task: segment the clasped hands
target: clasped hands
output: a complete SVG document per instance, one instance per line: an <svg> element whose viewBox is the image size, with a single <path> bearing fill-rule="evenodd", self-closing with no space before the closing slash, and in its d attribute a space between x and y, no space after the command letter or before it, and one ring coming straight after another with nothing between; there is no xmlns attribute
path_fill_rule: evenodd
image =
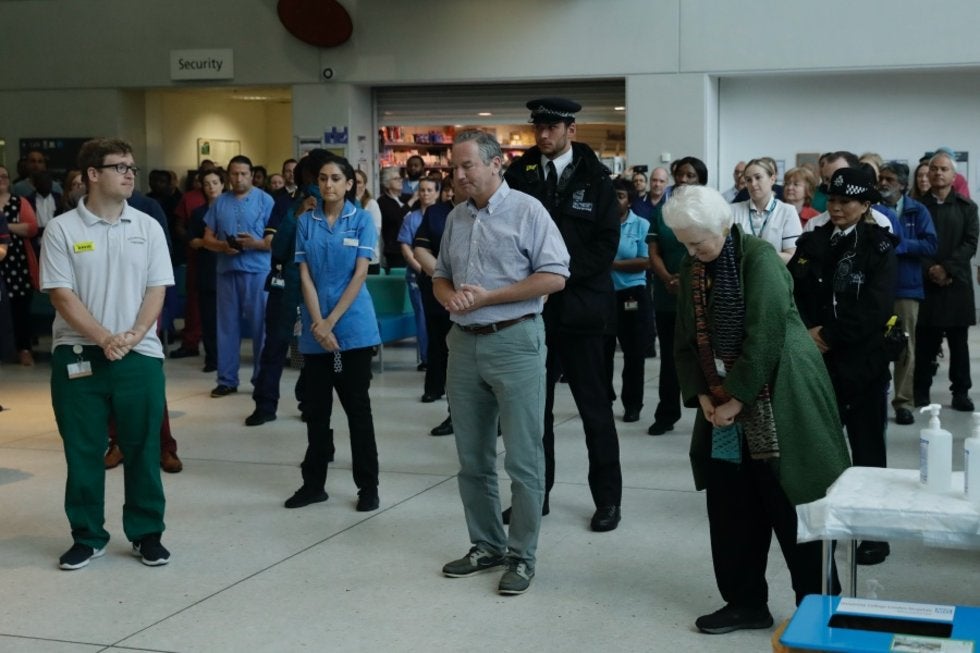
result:
<svg viewBox="0 0 980 653"><path fill-rule="evenodd" d="M326 319L321 319L313 322L311 328L311 333L318 344L326 350L330 352L338 351L340 349L339 344L332 330L334 326Z"/></svg>
<svg viewBox="0 0 980 653"><path fill-rule="evenodd" d="M470 312L484 305L488 295L488 291L481 286L473 284L461 284L459 287L444 304L444 308L451 313L465 313Z"/></svg>
<svg viewBox="0 0 980 653"><path fill-rule="evenodd" d="M942 265L936 264L928 268L927 274L930 281L940 286L947 286L952 284L953 280L946 270Z"/></svg>
<svg viewBox="0 0 980 653"><path fill-rule="evenodd" d="M121 360L127 354L139 343L142 338L136 331L130 330L120 333L107 335L100 344L107 359L111 361Z"/></svg>
<svg viewBox="0 0 980 653"><path fill-rule="evenodd" d="M733 424L736 416L740 413L743 407L742 402L734 398L729 400L723 404L715 406L708 395L702 394L698 396L702 411L706 419L715 427L725 427Z"/></svg>

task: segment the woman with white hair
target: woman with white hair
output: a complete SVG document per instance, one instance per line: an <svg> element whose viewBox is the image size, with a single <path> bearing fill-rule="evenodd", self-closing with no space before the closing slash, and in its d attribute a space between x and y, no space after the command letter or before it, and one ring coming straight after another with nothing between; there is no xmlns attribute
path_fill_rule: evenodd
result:
<svg viewBox="0 0 980 653"><path fill-rule="evenodd" d="M747 234L733 222L731 207L716 190L700 186L677 188L663 210L664 220L689 253L681 265L675 351L677 369L684 405L700 408L695 419L690 452L696 487L706 491L713 563L717 584L726 606L695 621L699 631L715 634L772 625L765 574L771 536L775 533L789 569L797 602L821 589L821 543L796 543L796 505L820 499L849 463L832 386L819 352L796 311L790 275L771 244ZM840 592L835 577L833 591Z"/></svg>

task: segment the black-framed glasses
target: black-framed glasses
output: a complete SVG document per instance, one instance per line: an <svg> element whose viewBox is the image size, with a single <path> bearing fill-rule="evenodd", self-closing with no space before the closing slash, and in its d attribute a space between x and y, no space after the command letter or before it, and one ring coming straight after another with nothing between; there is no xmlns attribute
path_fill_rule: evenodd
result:
<svg viewBox="0 0 980 653"><path fill-rule="evenodd" d="M134 175L141 171L139 167L122 163L117 163L113 164L105 164L93 167L97 169L114 169L118 174L123 175L131 171Z"/></svg>

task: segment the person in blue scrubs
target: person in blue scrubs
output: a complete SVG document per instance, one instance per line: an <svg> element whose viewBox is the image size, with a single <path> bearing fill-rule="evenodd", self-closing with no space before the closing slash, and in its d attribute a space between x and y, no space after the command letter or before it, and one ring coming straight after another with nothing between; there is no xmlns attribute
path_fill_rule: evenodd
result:
<svg viewBox="0 0 980 653"><path fill-rule="evenodd" d="M346 159L331 156L319 170L318 184L322 200L314 209L298 216L295 259L299 267L302 292L300 350L304 355L305 394L304 401L307 424L308 446L302 466L303 485L285 503L285 508L298 508L329 499L325 489L328 462L334 459L333 433L330 427L334 389L347 415L351 441L353 475L358 491L357 511L372 511L379 507L378 482L378 459L369 394L372 356L380 338L373 304L365 284L369 263L374 253L377 234L371 215L353 204L354 170Z"/></svg>

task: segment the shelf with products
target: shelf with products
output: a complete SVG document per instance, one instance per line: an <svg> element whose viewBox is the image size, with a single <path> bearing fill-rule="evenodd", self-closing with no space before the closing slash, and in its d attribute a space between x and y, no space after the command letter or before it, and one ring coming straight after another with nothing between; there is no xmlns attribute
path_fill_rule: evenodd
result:
<svg viewBox="0 0 980 653"><path fill-rule="evenodd" d="M451 170L451 152L452 142L459 127L445 126L383 126L379 128L379 167L404 167L411 156L421 156L427 170L438 170L444 172ZM514 159L534 144L534 137L530 125L514 126L474 126L470 128L483 129L494 132L507 158Z"/></svg>
<svg viewBox="0 0 980 653"><path fill-rule="evenodd" d="M411 156L421 156L427 170L447 171L451 169L451 152L453 137L464 128L450 125L427 126L383 126L379 128L378 157L380 167L404 167ZM605 162L625 161L625 129L623 124L590 123L586 124L576 124L577 129L574 140L588 144ZM535 144L533 125L527 124L514 125L473 125L465 128L483 129L494 133L508 161L515 159ZM618 167L610 164L610 168Z"/></svg>

